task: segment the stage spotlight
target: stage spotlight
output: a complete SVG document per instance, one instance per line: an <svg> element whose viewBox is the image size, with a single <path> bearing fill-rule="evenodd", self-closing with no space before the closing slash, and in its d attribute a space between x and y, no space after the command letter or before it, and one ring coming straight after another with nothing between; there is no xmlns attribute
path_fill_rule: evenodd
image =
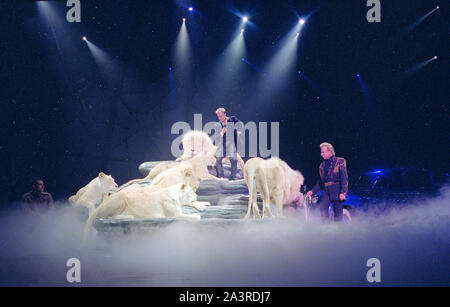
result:
<svg viewBox="0 0 450 307"><path fill-rule="evenodd" d="M436 56L434 56L435 61L438 57Z"/></svg>
<svg viewBox="0 0 450 307"><path fill-rule="evenodd" d="M300 34L298 31L296 34L297 38Z"/></svg>
<svg viewBox="0 0 450 307"><path fill-rule="evenodd" d="M359 78L361 76L358 74L355 75Z"/></svg>
<svg viewBox="0 0 450 307"><path fill-rule="evenodd" d="M303 18L299 20L299 24L303 25L305 22L305 20Z"/></svg>
<svg viewBox="0 0 450 307"><path fill-rule="evenodd" d="M242 33L244 33L244 29L242 27L241 32Z"/></svg>
<svg viewBox="0 0 450 307"><path fill-rule="evenodd" d="M189 7L188 9L189 11L193 11L193 7Z"/></svg>
<svg viewBox="0 0 450 307"><path fill-rule="evenodd" d="M439 6L437 6L436 9L439 9Z"/></svg>
<svg viewBox="0 0 450 307"><path fill-rule="evenodd" d="M82 38L85 42L87 40L86 36L83 36Z"/></svg>
<svg viewBox="0 0 450 307"><path fill-rule="evenodd" d="M182 18L183 22L187 21L186 20L186 18Z"/></svg>
<svg viewBox="0 0 450 307"><path fill-rule="evenodd" d="M248 17L246 16L243 17L243 21L244 23L248 22Z"/></svg>

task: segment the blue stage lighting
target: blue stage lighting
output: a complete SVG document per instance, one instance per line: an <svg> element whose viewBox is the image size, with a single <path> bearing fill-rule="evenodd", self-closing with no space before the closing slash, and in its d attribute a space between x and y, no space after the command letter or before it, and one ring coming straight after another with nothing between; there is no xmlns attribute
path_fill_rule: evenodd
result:
<svg viewBox="0 0 450 307"><path fill-rule="evenodd" d="M193 7L189 7L188 9L189 11L193 11Z"/></svg>

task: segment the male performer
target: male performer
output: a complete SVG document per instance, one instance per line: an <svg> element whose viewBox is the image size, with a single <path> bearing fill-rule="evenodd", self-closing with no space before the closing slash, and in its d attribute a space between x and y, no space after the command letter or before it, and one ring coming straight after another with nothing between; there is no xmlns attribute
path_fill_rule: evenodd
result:
<svg viewBox="0 0 450 307"><path fill-rule="evenodd" d="M52 196L49 192L44 192L44 184L43 179L37 178L32 180L32 190L26 193L22 197L22 208L26 211L33 211L41 209L53 209L54 205Z"/></svg>
<svg viewBox="0 0 450 307"><path fill-rule="evenodd" d="M231 172L229 180L235 180L236 175L237 171L237 137L242 131L238 131L240 124L236 124L240 122L235 116L226 117L226 110L223 108L219 108L215 111L218 118L222 128L221 134L223 139L222 140L222 146L219 144L216 155L216 165L217 177L223 178L224 176L222 161L223 158L228 156L230 160L231 166ZM227 136L227 123L233 123L233 134Z"/></svg>
<svg viewBox="0 0 450 307"><path fill-rule="evenodd" d="M307 192L306 196L310 196L319 192L322 187L323 191L323 195L319 206L321 214L323 220L328 220L328 210L331 202L333 204L334 216L334 221L342 221L343 211L343 201L345 201L348 190L348 177L347 173L346 162L344 158L336 157L333 146L329 143L320 143L321 155L324 160L320 165L319 170L320 178L312 190Z"/></svg>

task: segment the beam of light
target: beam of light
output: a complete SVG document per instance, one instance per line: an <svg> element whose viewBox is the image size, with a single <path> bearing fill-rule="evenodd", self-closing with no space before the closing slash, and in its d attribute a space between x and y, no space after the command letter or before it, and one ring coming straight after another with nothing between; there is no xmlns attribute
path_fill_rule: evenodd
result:
<svg viewBox="0 0 450 307"><path fill-rule="evenodd" d="M380 100L381 100L390 93L397 88L400 87L403 82L408 79L413 77L427 66L438 59L437 55L418 63L413 64L406 68L394 74L388 78L385 79L383 83L379 85L379 89L377 91Z"/></svg>
<svg viewBox="0 0 450 307"><path fill-rule="evenodd" d="M120 73L118 64L115 59L114 59L107 53L93 43L87 39L84 39L102 75L105 79L111 85L115 84L119 77L119 73Z"/></svg>
<svg viewBox="0 0 450 307"><path fill-rule="evenodd" d="M40 16L47 24L50 28L57 47L58 52L61 54L67 54L71 52L74 48L67 28L68 23L65 19L65 14L57 8L58 4L54 1L36 1L36 5Z"/></svg>
<svg viewBox="0 0 450 307"><path fill-rule="evenodd" d="M242 19L243 22L246 23L249 21L247 16L244 16Z"/></svg>
<svg viewBox="0 0 450 307"><path fill-rule="evenodd" d="M264 74L260 82L260 85L262 96L268 99L281 89L286 82L286 78L291 75L295 68L297 60L297 53L300 31L302 26L298 21L293 28L289 32L281 41L278 46L280 46L274 55L263 68Z"/></svg>
<svg viewBox="0 0 450 307"><path fill-rule="evenodd" d="M406 36L410 33L420 24L439 8L438 6L432 10L416 20L412 23L404 28L401 29L385 40L381 46L377 45L373 47L374 49L369 50L369 52L360 55L362 63L364 63L361 69L365 69L372 65L376 62L380 62L384 61L388 53L396 47L402 40Z"/></svg>
<svg viewBox="0 0 450 307"><path fill-rule="evenodd" d="M217 62L214 66L210 79L209 84L211 88L211 92L215 93L219 97L225 99L226 95L228 95L233 85L239 84L240 80L243 80L243 76L242 67L244 66L241 59L246 57L245 34L239 30L234 33L233 39L221 54Z"/></svg>
<svg viewBox="0 0 450 307"><path fill-rule="evenodd" d="M305 79L315 90L317 90L320 94L321 90L320 86L308 77L301 71L298 71L298 74L302 76L304 80Z"/></svg>
<svg viewBox="0 0 450 307"><path fill-rule="evenodd" d="M181 26L175 42L173 51L174 63L174 71L175 80L177 84L184 84L190 79L191 65L192 54L191 47L188 30L185 21L181 25Z"/></svg>
<svg viewBox="0 0 450 307"><path fill-rule="evenodd" d="M338 101L335 96L332 95L328 90L324 88L307 76L301 71L298 71L298 74L305 80L315 89L318 94L324 98L324 100L334 104L338 102Z"/></svg>
<svg viewBox="0 0 450 307"><path fill-rule="evenodd" d="M366 103L369 107L373 107L374 106L374 102L372 96L369 91L367 87L363 81L360 75L361 74L358 74L356 75L359 81L361 89L364 99Z"/></svg>
<svg viewBox="0 0 450 307"><path fill-rule="evenodd" d="M250 62L244 58L240 59L245 63L249 65L251 68L260 73L261 71L261 69L257 66Z"/></svg>
<svg viewBox="0 0 450 307"><path fill-rule="evenodd" d="M174 81L172 71L172 67L169 67L169 74L170 92L170 109L174 109L176 106L176 94Z"/></svg>
<svg viewBox="0 0 450 307"><path fill-rule="evenodd" d="M426 19L433 13L440 8L438 6L432 10L421 17L408 26L403 30L402 34L407 34L410 32Z"/></svg>
<svg viewBox="0 0 450 307"><path fill-rule="evenodd" d="M421 70L427 65L436 60L437 60L437 56L435 56L431 58L421 62L415 64L411 66L407 69L405 71L401 72L394 77L394 84L398 84L406 79L411 77L415 74L419 72Z"/></svg>

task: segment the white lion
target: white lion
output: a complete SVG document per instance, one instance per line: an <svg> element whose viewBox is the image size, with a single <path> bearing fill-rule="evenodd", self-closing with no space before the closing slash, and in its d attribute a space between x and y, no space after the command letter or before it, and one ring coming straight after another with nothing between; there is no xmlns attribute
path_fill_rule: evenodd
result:
<svg viewBox="0 0 450 307"><path fill-rule="evenodd" d="M131 195L145 193L149 195L154 192L158 191L177 184L186 184L195 192L199 186L199 182L193 172L192 168L189 164L179 163L177 166L166 170L156 176L150 185L142 187L139 185L130 185L111 195L104 199L104 200L97 209L101 207L102 212L106 212L110 216L117 216L123 214L123 211L126 206L126 199ZM206 209L204 207L210 204L206 202L198 202L196 201L189 205L201 211Z"/></svg>
<svg viewBox="0 0 450 307"><path fill-rule="evenodd" d="M196 202L197 196L192 187L184 183L180 183L163 188L150 192L145 187L133 186L133 192L124 194L119 201L108 201L100 205L89 218L85 226L83 243L86 239L90 228L95 219L100 218L139 218L143 219L164 218L174 218L188 220L199 220L201 215L195 214L184 214L182 211L182 206L185 205L191 206Z"/></svg>
<svg viewBox="0 0 450 307"><path fill-rule="evenodd" d="M175 160L178 162L185 162L191 164L195 176L202 180L220 179L215 176L210 174L208 170L208 166L215 165L216 160L215 155L218 147L214 145L207 133L197 130L191 130L184 135L182 140L183 148L183 155ZM134 179L122 185L119 189L120 190L131 185L140 183L152 180L161 173L168 169L180 165L180 163L161 162L152 169L146 177L139 179ZM244 161L237 153L238 167L243 168L244 166Z"/></svg>
<svg viewBox="0 0 450 307"><path fill-rule="evenodd" d="M191 130L184 135L182 140L183 150L183 155L176 160L179 161L185 161L190 159L198 155L202 155L204 159L208 166L216 165L216 158L217 146L214 145L211 139L208 134L202 131L198 130ZM237 152L238 167L243 169L244 165L244 162L241 156Z"/></svg>
<svg viewBox="0 0 450 307"><path fill-rule="evenodd" d="M207 165L215 165L216 161L215 157L216 149L211 139L208 134L202 131L198 130L190 130L184 135L182 139L183 151L183 155L176 160L179 161L185 161L197 156L202 155Z"/></svg>
<svg viewBox="0 0 450 307"><path fill-rule="evenodd" d="M283 216L283 204L289 204L299 199L300 188L304 181L303 175L298 171L292 170L285 162L278 158L272 158L265 160L261 158L252 158L245 163L244 170L244 176L249 192L248 211L244 218L248 219L250 215L250 209L253 209L254 218L260 216L257 204L257 192L259 192L263 201L263 213L262 218L264 218L266 212L273 217L270 207L270 203L276 204L277 210L277 216Z"/></svg>
<svg viewBox="0 0 450 307"><path fill-rule="evenodd" d="M188 160L181 162L170 163L166 162L162 162L158 164L151 170L147 176L141 179L135 179L128 182L122 185L119 189L120 191L134 184L137 184L148 181L153 180L151 184L153 185L155 181L158 182L162 180L164 176L159 176L164 173L165 178L171 172L167 173L168 170L173 169L184 169L189 168L192 172L192 176L197 178L201 180L210 179L219 179L209 173L204 159L202 155L198 155ZM175 171L172 173L176 173L179 171ZM199 187L197 183L197 187L195 190ZM167 180L170 180L169 176Z"/></svg>
<svg viewBox="0 0 450 307"><path fill-rule="evenodd" d="M89 182L87 185L80 189L78 191L75 195L73 195L68 199L71 204L76 205L83 206L89 209L89 215L91 215L97 205L99 205L104 200L104 195L117 190L117 185L114 179L111 175L107 175L102 172L100 172L98 176Z"/></svg>

